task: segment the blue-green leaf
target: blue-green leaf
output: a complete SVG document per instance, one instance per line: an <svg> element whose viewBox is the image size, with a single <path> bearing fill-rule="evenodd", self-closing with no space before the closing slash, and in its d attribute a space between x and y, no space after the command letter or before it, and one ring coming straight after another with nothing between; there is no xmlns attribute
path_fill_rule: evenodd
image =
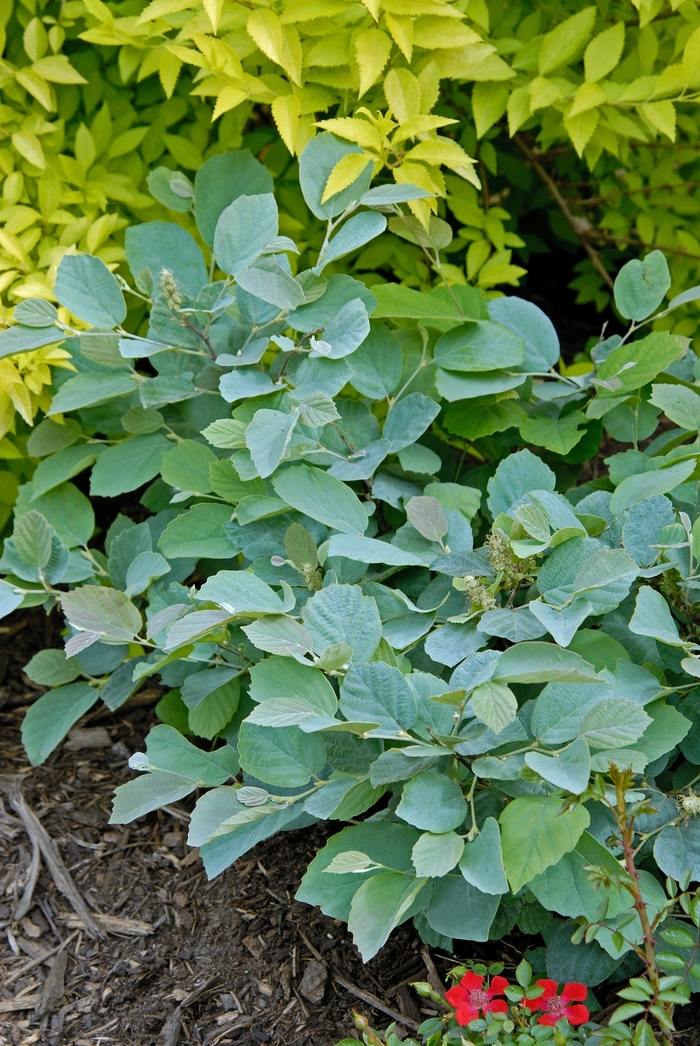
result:
<svg viewBox="0 0 700 1046"><path fill-rule="evenodd" d="M67 255L62 258L58 268L54 289L57 300L79 319L95 327L110 328L121 325L126 317L126 302L117 281L103 261L91 255Z"/></svg>

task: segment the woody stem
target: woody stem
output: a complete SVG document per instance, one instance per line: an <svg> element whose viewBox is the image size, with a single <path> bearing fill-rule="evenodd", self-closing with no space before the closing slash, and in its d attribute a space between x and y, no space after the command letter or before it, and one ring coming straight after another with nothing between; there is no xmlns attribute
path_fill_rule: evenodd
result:
<svg viewBox="0 0 700 1046"><path fill-rule="evenodd" d="M673 1006L666 1003L659 1002L658 995L661 990L659 968L656 960L654 936L635 863L634 832L634 819L627 814L626 807L624 774L615 777L616 799L616 808L614 812L620 833L620 838L624 855L625 868L630 878L627 888L633 900L633 904L640 920L643 934L643 957L647 976L655 994L648 1003L646 1017L647 1021L652 1007L661 1007L666 1012L668 1023L672 1025ZM662 1026L661 1037L664 1046L673 1046L673 1035Z"/></svg>

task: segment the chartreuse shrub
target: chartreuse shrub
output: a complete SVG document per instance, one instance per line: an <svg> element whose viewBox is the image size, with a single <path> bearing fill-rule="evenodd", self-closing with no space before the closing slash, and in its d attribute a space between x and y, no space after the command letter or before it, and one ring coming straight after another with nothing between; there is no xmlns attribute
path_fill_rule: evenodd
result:
<svg viewBox="0 0 700 1046"><path fill-rule="evenodd" d="M506 113L511 135L535 116L547 144L566 139L593 165L603 150L618 155L632 140L645 141L660 132L673 141L676 131L676 103L694 102L700 83L700 39L696 4L622 3L600 12L595 5L574 11L574 4L512 5L471 0L368 0L358 3L295 0L227 9L221 0L184 4L179 0L153 0L137 16L115 17L121 7L92 0L86 5L91 26L80 38L99 45L131 46L130 60L143 76L157 71L172 91L182 65L196 68L196 95L215 98L215 117L249 101L270 103L276 124L290 151L300 153L314 132L314 115L336 105L354 112L356 101L391 109L397 119L424 117L436 103L440 78L473 83L472 106L480 137ZM414 158L439 166L449 153L449 143L432 143ZM374 147L367 132L361 146Z"/></svg>
<svg viewBox="0 0 700 1046"><path fill-rule="evenodd" d="M697 5L621 4L610 11L471 0L375 0L365 3L302 3L292 0L258 6L165 2L137 4L6 2L0 5L4 51L0 84L3 140L0 151L4 206L0 210L0 288L8 305L35 295L52 301L55 270L66 248L99 255L112 269L124 260L122 238L125 221L156 217L145 188L145 168L164 157L166 167L194 173L213 152L241 146L241 133L255 106L269 106L283 143L271 141L256 112L255 153L265 144L267 165L276 172L285 165L279 152L298 155L320 124L354 144L356 155L341 156L331 189L353 178L363 163L390 166L397 181L421 185L430 195L410 205L425 225L430 208L447 207L459 232L446 251L441 273L453 284L472 283L483 289L519 282L523 262L542 239L525 232L529 171L515 159L506 138L515 131L533 134L543 149L575 146L585 166L567 165L565 179L580 184L591 167L593 203L586 213L606 242L622 250L660 246L671 252L674 288L697 282L700 251L694 199L665 187L696 179ZM363 272L392 269L412 287L428 287L436 275L389 237L380 237L362 257ZM43 357L12 370L19 415L38 406L37 389L51 373ZM581 299L604 305L609 297L600 275L586 262L576 283ZM294 204L279 194L288 234L313 243L317 230L294 217ZM675 316L674 331L693 336L697 320L693 311ZM473 176L467 156L477 156L483 193L459 175ZM688 148L664 153L662 147L677 136ZM555 227L561 231L563 218L549 208ZM11 441L10 452L24 453L20 442ZM496 194L487 186L498 177Z"/></svg>
<svg viewBox="0 0 700 1046"><path fill-rule="evenodd" d="M194 168L202 163L202 152L216 139L194 114L207 106L187 96L187 89L168 100L159 84L123 85L117 53L99 55L93 46L74 42L82 23L83 4L70 1L62 5L0 3L0 234L0 327L12 323L12 307L27 298L41 297L53 301L53 282L57 265L66 251L89 251L114 268L125 258L121 232L131 218L157 213L157 205L143 185L148 166L170 147ZM4 526L17 492L18 482L32 470L26 455L26 440L37 413L49 408L53 369L70 366L63 349L49 346L19 356L5 355L0 362L0 458L6 466L0 472L0 527ZM194 127L196 142L189 139Z"/></svg>
<svg viewBox="0 0 700 1046"><path fill-rule="evenodd" d="M677 161L694 165L688 177L696 179L697 93L700 86L699 21L697 3L630 2L584 7L570 3L505 3L493 0L371 0L362 3L286 0L248 6L162 0L145 5L136 17L131 5L94 2L89 3L84 40L117 48L128 75L159 77L170 92L184 69L196 77L194 92L214 104L214 118L252 103L267 103L288 150L298 155L314 132L315 121L327 115L345 120L342 132L372 157L390 148L392 161L406 179L417 180L414 157L429 169L420 175L440 192L448 189L448 205L465 228L463 246L470 246L466 275L486 286L518 279L509 252L520 245L501 203L484 211L476 193L454 191L433 168L454 154L455 136L471 155L477 140L482 178L505 173L505 190L521 188L528 173L518 166L505 139L520 131L532 133L543 150L568 148L585 162L565 170L569 182L591 181L591 192L601 206L587 214L624 252L634 242L673 250L675 283L681 284L700 259L694 207L675 197L670 204L655 188L678 181ZM418 146L395 135L392 145L357 106L424 129ZM578 283L582 298L606 299L600 276L588 263ZM425 136L431 113L458 118L461 126ZM678 141L689 146L679 157L663 148Z"/></svg>
<svg viewBox="0 0 700 1046"><path fill-rule="evenodd" d="M658 876L698 881L695 781L700 768L696 636L700 395L687 342L667 332L648 332L647 323L700 294L696 288L664 305L670 277L661 253L625 265L616 281L616 302L628 330L598 343L594 368L575 377L561 376L557 333L542 311L519 297L488 298L475 288L444 287L422 294L400 284L366 285L326 266L393 226L423 244L438 268L447 231L435 217L427 233L401 202L426 198L420 186L370 185L371 167L324 202L328 176L348 147L326 133L309 142L299 164L305 202L327 229L315 264L295 270L296 244L279 231L277 206L260 166L248 166L235 181L216 180L195 209L208 257L178 224L155 222L129 228L124 242L133 282L121 281L94 255L66 254L58 268L54 292L70 323L46 300L26 300L0 344L16 353L61 341L77 372L63 372L47 416L31 435L29 451L42 461L17 498L13 536L4 542L2 608L60 604L68 625L66 649L37 653L25 671L48 689L26 715L22 734L30 762L41 763L75 722L101 698L114 711L150 676L167 688L156 710L161 720L131 764L142 773L117 791L113 819L120 824L201 789L189 835L213 877L264 837L324 819L353 823L333 836L308 868L298 896L348 923L365 960L376 954L395 926L411 917L428 942L499 937L515 925L546 940L540 966L591 985L633 965L643 931L621 877L609 803L616 765L633 774L624 789L644 858L639 890L664 929L678 915ZM92 504L70 479L88 469L91 496L109 499L142 489L143 522L116 513L106 534L96 534ZM695 929L674 942L669 968L694 962ZM126 294L144 303L149 323L129 329ZM598 452L604 424L622 449L602 462ZM570 943L579 924L590 924L584 943ZM580 485L575 482L589 458L596 462Z"/></svg>
<svg viewBox="0 0 700 1046"><path fill-rule="evenodd" d="M243 144L243 133L255 101L270 101L262 80L251 77L264 93L242 99L212 124L215 100L191 91L195 66L185 65L159 42L152 50L152 28L162 31L163 22L139 24L132 10L120 20L102 3L87 6L73 0L61 5L7 2L0 5L0 125L0 295L0 326L11 323L14 304L37 296L53 302L55 271L64 253L77 250L97 256L113 270L125 261L123 237L126 224L162 216L162 209L146 191L146 171L159 161L162 167L154 187L155 198L182 212L181 223L195 231L188 217L196 176L207 158ZM49 402L52 369L62 358L50 347L20 358L4 357L0 401L0 453L9 463L1 473L0 527L10 510L20 473L25 472L27 427ZM274 127L261 126L258 118L245 138L255 153L265 148L265 163L278 180L282 232L319 247L323 235L317 220L304 206L289 153ZM391 135L395 148L420 158L396 173L397 180L427 180L444 192L438 157L426 166L428 144L416 138L435 138L435 129L455 120L423 114L417 124L405 117ZM416 286L429 286L435 275L413 246L387 236L372 256L357 259L366 274L381 265ZM452 170L469 175L478 184L465 151L450 138L435 143ZM480 273L483 287L514 280L523 270L510 264L508 250L501 266ZM437 97L438 81L432 72L423 82L422 113L428 114ZM491 221L495 236L519 242L494 212ZM332 95L322 91L312 102L323 109ZM312 113L304 117L309 133L315 132ZM168 177L179 187L180 195L170 192Z"/></svg>

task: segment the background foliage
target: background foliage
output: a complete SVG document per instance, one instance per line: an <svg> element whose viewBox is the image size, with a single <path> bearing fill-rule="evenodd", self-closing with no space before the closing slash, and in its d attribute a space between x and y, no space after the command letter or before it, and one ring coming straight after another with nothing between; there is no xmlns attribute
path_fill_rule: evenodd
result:
<svg viewBox="0 0 700 1046"><path fill-rule="evenodd" d="M210 153L240 146L245 128L254 154L265 148L265 163L278 176L315 130L315 120L326 115L347 119L362 106L411 122L419 140L383 141L364 117L341 131L405 178L443 193L458 232L442 273L452 282L476 282L483 288L518 282L533 251L585 245L589 253L575 282L580 301L608 305L610 278L622 252L660 246L671 256L674 287L694 281L700 250L694 224L696 171L697 5L619 4L573 10L561 3L536 6L418 0L242 5L166 3L16 3L9 1L1 9L6 39L1 79L3 196L0 288L9 303L31 295L50 296L55 267L64 249L90 250L114 266L123 260L122 231L125 221L156 216L144 182L147 168L163 158L168 166L194 172ZM390 267L412 287L432 282L436 275L387 237L364 260L366 273ZM565 199L562 211L509 136L517 131L521 146L545 151L540 174L551 177ZM461 162L454 140L478 161L482 192L448 172ZM693 336L696 322L694 311L674 319L679 332ZM459 122L435 132L428 113ZM258 120L265 109L287 147ZM257 125L248 121L257 106Z"/></svg>

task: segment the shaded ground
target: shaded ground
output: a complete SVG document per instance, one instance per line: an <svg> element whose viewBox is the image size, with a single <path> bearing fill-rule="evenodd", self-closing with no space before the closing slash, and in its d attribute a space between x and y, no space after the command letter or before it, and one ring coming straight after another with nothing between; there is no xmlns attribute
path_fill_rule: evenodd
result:
<svg viewBox="0 0 700 1046"><path fill-rule="evenodd" d="M379 958L364 968L342 925L292 900L303 871L324 839L322 830L295 832L261 845L215 881L208 884L197 851L185 846L187 813L180 805L152 815L123 830L107 825L113 787L129 777L127 748L139 747L149 716L140 709L119 722L120 741L113 745L105 727L92 736L110 747L62 751L52 765L28 771L18 738L21 710L1 715L3 735L0 774L21 775L23 795L56 844L80 893L94 912L114 917L113 930L104 940L91 940L70 905L53 884L44 860L28 914L17 923L10 919L27 881L33 851L21 822L14 815L6 797L0 813L0 955L4 984L0 989L0 1043L96 1046L100 1043L154 1044L180 1001L211 978L203 995L184 1011L180 1043L266 1042L332 1044L352 1030L351 1006L364 1004L332 980L334 970L361 989L381 995L387 1005L418 1021L422 1016L404 986L408 980L427 977L419 942L407 928ZM53 992L49 980L57 946L67 941L65 980L42 1007L42 994ZM48 960L20 974L36 958Z"/></svg>

